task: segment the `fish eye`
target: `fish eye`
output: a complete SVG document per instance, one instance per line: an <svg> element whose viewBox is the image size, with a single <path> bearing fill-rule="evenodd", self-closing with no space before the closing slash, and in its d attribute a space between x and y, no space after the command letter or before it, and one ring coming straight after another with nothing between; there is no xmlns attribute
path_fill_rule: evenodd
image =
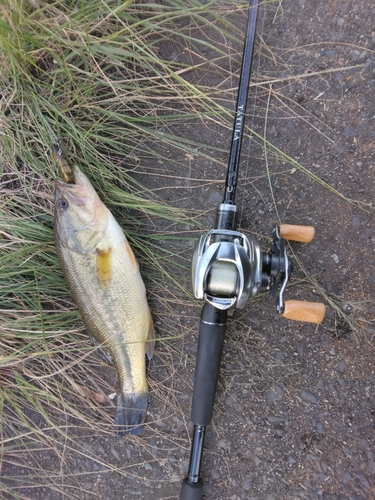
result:
<svg viewBox="0 0 375 500"><path fill-rule="evenodd" d="M68 201L64 198L60 198L57 202L58 208L59 208L64 211L65 210L69 207L69 205Z"/></svg>

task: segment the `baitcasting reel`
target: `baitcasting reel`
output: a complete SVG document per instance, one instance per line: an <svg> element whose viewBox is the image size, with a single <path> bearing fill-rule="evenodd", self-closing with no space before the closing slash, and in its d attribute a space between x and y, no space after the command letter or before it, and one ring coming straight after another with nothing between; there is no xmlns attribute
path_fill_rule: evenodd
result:
<svg viewBox="0 0 375 500"><path fill-rule="evenodd" d="M314 228L310 226L299 226L285 225L275 226L273 233L273 243L268 252L262 252L259 243L252 238L248 238L242 233L234 230L237 222L237 211L236 206L223 203L218 207L218 216L217 229L210 231L201 237L196 247L192 262L192 282L194 295L198 299L203 299L218 309L225 310L233 308L240 309L244 307L248 299L262 292L270 291L271 296L275 296L278 291L277 311L287 318L318 323L322 322L325 312L325 305L301 301L288 301L284 302L283 295L292 271L292 264L286 252L285 239L303 242L310 242L314 236Z"/></svg>

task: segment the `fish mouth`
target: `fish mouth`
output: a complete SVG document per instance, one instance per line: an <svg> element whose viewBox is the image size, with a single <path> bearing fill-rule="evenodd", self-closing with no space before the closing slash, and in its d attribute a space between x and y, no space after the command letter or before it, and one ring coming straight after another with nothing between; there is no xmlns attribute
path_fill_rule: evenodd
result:
<svg viewBox="0 0 375 500"><path fill-rule="evenodd" d="M60 162L60 168L62 175L63 179L59 178L55 179L55 184L56 192L67 192L77 196L79 192L82 195L85 190L87 182L85 182L85 177L76 165L71 166L67 165L63 166Z"/></svg>
<svg viewBox="0 0 375 500"><path fill-rule="evenodd" d="M92 199L98 198L89 180L79 168L77 165L70 165L61 154L61 150L54 149L54 154L58 164L62 178L55 178L55 199L60 198L68 198L70 202L79 207L84 206L89 199L94 198Z"/></svg>
<svg viewBox="0 0 375 500"><path fill-rule="evenodd" d="M55 179L55 183L56 191L68 190L77 184L70 182L69 183L64 181L64 180L59 179Z"/></svg>
<svg viewBox="0 0 375 500"><path fill-rule="evenodd" d="M74 182L66 182L60 179L55 179L55 198L64 198L69 200L69 202L79 207L83 207L86 203L89 196L88 195L86 186L81 182L79 182L79 172L78 176L74 176ZM71 171L75 173L76 168Z"/></svg>
<svg viewBox="0 0 375 500"><path fill-rule="evenodd" d="M87 197L85 191L85 187L79 184L71 183L67 183L59 179L55 179L55 197L60 198L64 197L68 199L71 203L80 207L84 206L87 200Z"/></svg>
<svg viewBox="0 0 375 500"><path fill-rule="evenodd" d="M66 182L65 180L59 179L55 179L55 194L60 195L64 193L69 193L69 195L73 195L73 197L75 197L74 192L78 186L75 182Z"/></svg>

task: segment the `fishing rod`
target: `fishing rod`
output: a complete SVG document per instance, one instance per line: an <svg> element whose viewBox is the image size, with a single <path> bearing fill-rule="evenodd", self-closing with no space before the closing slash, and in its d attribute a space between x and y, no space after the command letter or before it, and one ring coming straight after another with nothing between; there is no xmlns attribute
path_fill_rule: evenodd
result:
<svg viewBox="0 0 375 500"><path fill-rule="evenodd" d="M188 473L182 484L179 500L201 500L203 493L203 482L200 474L206 428L211 423L223 349L228 313L229 309L240 309L244 307L248 299L268 290L273 297L277 295L277 311L286 318L319 324L323 320L325 313L325 304L291 300L284 301L283 295L292 270L292 265L286 251L285 239L308 243L313 239L315 231L312 226L296 226L284 224L275 227L273 231L273 242L268 252L262 252L258 242L237 231L238 211L235 201L241 145L243 135L256 29L259 0L250 0L249 10L238 91L228 167L223 201L217 208L216 228L201 236L194 251L191 270L193 291L196 298L205 300L200 319L198 345L195 371L191 415L194 426Z"/></svg>

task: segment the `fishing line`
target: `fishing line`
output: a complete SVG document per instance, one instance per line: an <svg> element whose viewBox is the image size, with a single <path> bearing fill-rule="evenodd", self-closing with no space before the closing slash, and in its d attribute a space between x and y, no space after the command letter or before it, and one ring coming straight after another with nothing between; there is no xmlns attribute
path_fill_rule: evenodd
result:
<svg viewBox="0 0 375 500"><path fill-rule="evenodd" d="M247 150L245 165L245 170L244 181L247 179L249 170L250 162L250 154L252 149L254 122L255 124L255 115L257 107L258 100L259 86L258 87L259 79L259 74L260 62L262 54L263 44L260 44L260 48L257 53L257 68L258 70L256 74L255 88L253 102L251 118L250 131L247 142L246 150ZM239 213L239 222L238 224L241 228L243 219L245 200L245 195L247 198L248 192L246 188L242 190L241 199L239 204L240 208ZM259 23L259 18L257 25L261 24L261 39L263 40L264 27L265 23L266 8L263 5L262 9L261 23Z"/></svg>
<svg viewBox="0 0 375 500"><path fill-rule="evenodd" d="M267 131L268 117L270 101L271 96L272 92L272 83L269 87L269 91L267 101L265 117L264 130L263 136L264 138L263 145L265 164L268 179L269 187L270 191L274 208L276 213L277 218L280 224L281 221L277 206L276 200L274 195L274 191L272 185L269 167L267 148Z"/></svg>

